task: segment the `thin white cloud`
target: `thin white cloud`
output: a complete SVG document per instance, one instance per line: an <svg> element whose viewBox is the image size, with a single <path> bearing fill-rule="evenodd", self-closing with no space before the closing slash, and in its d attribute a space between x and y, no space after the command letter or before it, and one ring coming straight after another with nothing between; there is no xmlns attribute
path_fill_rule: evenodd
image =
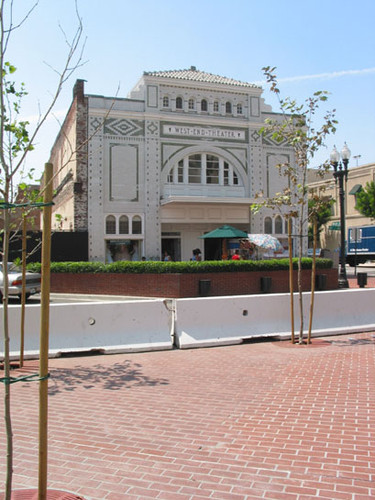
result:
<svg viewBox="0 0 375 500"><path fill-rule="evenodd" d="M359 70L347 70L328 73L324 73L312 75L304 75L296 76L292 77L278 78L278 83L286 83L303 81L319 79L322 80L326 80L344 77L347 76L359 76L364 75L371 74L375 73L375 67L371 68L367 68ZM258 84L263 85L267 82L262 81L260 82L255 82Z"/></svg>

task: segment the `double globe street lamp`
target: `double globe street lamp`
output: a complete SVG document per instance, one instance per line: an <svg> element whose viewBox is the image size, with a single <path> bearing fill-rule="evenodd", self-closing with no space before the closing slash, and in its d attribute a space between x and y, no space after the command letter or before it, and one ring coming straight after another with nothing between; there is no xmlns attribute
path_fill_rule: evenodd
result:
<svg viewBox="0 0 375 500"><path fill-rule="evenodd" d="M337 150L335 145L330 155L330 162L334 169L333 175L337 185L337 180L339 183L339 193L340 215L340 250L339 273L338 284L339 288L348 288L349 286L346 274L346 260L345 229L345 202L344 179L346 182L348 175L348 165L351 154L350 150L345 142L340 154Z"/></svg>

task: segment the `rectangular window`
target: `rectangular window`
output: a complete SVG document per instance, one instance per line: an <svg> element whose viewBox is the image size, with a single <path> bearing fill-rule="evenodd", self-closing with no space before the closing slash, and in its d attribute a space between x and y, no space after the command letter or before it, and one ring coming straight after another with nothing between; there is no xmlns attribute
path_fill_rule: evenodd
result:
<svg viewBox="0 0 375 500"><path fill-rule="evenodd" d="M206 166L206 183L209 184L219 184L219 159L216 157L211 155L207 155Z"/></svg>
<svg viewBox="0 0 375 500"><path fill-rule="evenodd" d="M181 160L178 164L178 178L177 182L179 183L183 183L184 181L184 171L183 160Z"/></svg>
<svg viewBox="0 0 375 500"><path fill-rule="evenodd" d="M193 184L196 183L201 183L201 155L197 154L199 155L192 155L189 157L188 176L188 182Z"/></svg>
<svg viewBox="0 0 375 500"><path fill-rule="evenodd" d="M360 228L353 228L349 230L350 234L350 242L360 242L362 239L362 229Z"/></svg>
<svg viewBox="0 0 375 500"><path fill-rule="evenodd" d="M224 185L227 185L226 186L230 184L230 179L229 164L226 162L224 162L223 176L224 180Z"/></svg>

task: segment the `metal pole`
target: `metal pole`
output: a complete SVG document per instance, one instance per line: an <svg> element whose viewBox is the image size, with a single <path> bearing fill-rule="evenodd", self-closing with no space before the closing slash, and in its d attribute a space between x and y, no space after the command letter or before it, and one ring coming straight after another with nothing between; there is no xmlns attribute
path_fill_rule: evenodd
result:
<svg viewBox="0 0 375 500"><path fill-rule="evenodd" d="M339 288L348 288L349 286L346 274L346 260L345 237L345 200L344 181L345 173L340 163L340 170L337 171L336 175L339 181L339 191L340 213L340 265L338 283Z"/></svg>
<svg viewBox="0 0 375 500"><path fill-rule="evenodd" d="M357 275L357 256L358 234L358 230L357 228L353 228L351 233L355 235L355 260L354 262L355 264L354 268L355 266L354 273L356 277Z"/></svg>
<svg viewBox="0 0 375 500"><path fill-rule="evenodd" d="M40 352L39 373L40 378L39 389L39 465L38 500L47 500L47 454L48 450L47 445L48 423L48 362L49 340L49 313L50 291L50 266L51 244L51 225L52 205L46 205L51 203L53 195L52 183L53 165L50 163L46 163L44 177L44 201L45 205L43 211L42 263L41 302Z"/></svg>

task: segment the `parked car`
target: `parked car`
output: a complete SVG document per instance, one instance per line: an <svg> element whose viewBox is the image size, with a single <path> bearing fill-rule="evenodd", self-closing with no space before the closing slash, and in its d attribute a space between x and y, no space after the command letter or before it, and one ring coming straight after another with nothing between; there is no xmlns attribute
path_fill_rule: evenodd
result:
<svg viewBox="0 0 375 500"><path fill-rule="evenodd" d="M12 263L8 263L8 284L9 282L8 290L9 296L18 296L21 300L22 294L22 269L18 266ZM41 274L38 273L26 272L26 298L30 297L30 295L38 293L41 291ZM4 291L3 263L0 263L0 292L1 298Z"/></svg>

